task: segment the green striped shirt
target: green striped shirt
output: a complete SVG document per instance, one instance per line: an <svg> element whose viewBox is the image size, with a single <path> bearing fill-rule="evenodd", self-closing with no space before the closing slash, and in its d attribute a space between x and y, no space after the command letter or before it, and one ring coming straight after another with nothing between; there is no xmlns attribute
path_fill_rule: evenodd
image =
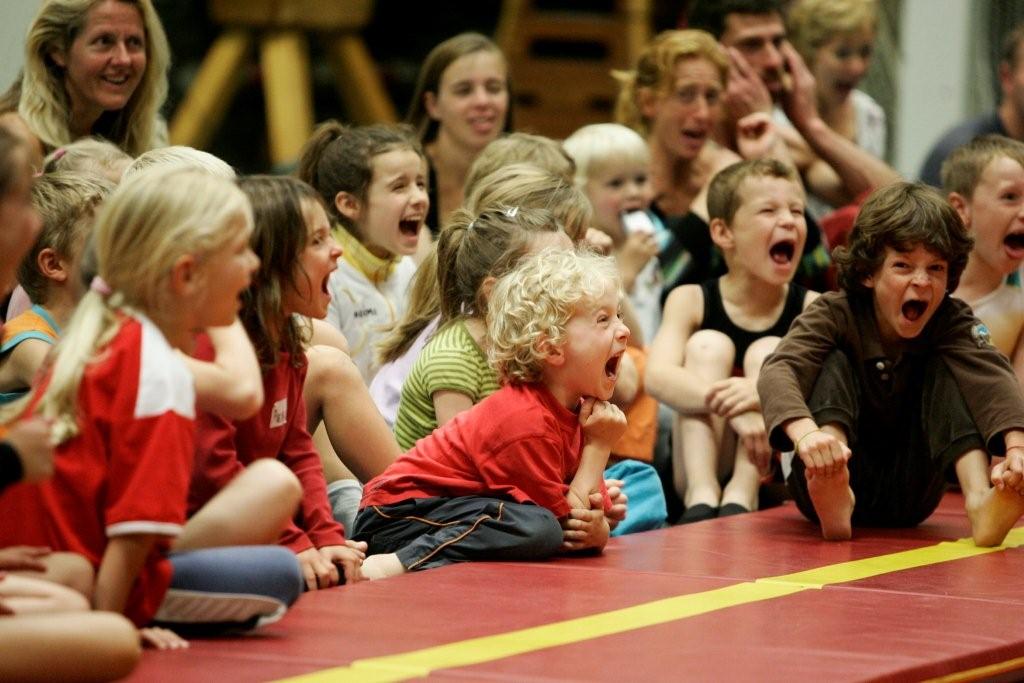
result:
<svg viewBox="0 0 1024 683"><path fill-rule="evenodd" d="M498 375L490 366L484 353L474 340L463 320L457 320L440 329L424 348L403 385L394 430L398 443L403 451L410 449L416 441L430 434L438 425L432 394L440 391L452 391L464 394L475 404L499 389Z"/></svg>

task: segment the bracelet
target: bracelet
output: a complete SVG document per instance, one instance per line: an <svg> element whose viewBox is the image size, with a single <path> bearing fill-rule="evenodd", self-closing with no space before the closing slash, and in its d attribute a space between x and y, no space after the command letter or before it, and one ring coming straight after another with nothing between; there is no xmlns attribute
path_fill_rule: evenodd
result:
<svg viewBox="0 0 1024 683"><path fill-rule="evenodd" d="M817 428L809 431L799 438L796 442L794 448L794 452L799 452L799 446L802 441L808 436L816 432L822 432L822 430Z"/></svg>

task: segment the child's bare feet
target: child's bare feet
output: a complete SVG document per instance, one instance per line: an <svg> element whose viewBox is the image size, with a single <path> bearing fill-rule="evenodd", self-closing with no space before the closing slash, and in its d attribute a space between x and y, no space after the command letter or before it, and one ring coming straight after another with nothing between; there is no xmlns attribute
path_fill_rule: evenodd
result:
<svg viewBox="0 0 1024 683"><path fill-rule="evenodd" d="M996 546L1002 543L1007 534L1024 512L1024 496L1009 488L1001 489L993 489L966 495L965 506L971 526L973 538L977 546L986 547Z"/></svg>
<svg viewBox="0 0 1024 683"><path fill-rule="evenodd" d="M808 491L819 519L824 539L833 541L848 540L852 537L851 518L855 503L855 497L849 485L849 469L844 463L838 472L830 475L818 475L807 479Z"/></svg>
<svg viewBox="0 0 1024 683"><path fill-rule="evenodd" d="M374 580L387 578L397 576L403 574L407 571L400 561L395 553L389 553L387 554L379 554L366 557L362 564L362 577L365 579Z"/></svg>

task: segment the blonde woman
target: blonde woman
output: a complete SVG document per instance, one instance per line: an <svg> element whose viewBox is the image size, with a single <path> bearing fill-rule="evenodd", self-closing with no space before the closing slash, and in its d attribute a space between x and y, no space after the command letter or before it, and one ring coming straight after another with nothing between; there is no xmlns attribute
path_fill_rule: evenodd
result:
<svg viewBox="0 0 1024 683"><path fill-rule="evenodd" d="M167 94L167 71L170 59L167 39L151 0L46 0L33 21L26 38L24 72L0 100L0 123L31 137L39 153L45 153L82 137L98 134L134 156L166 143L166 126L159 113Z"/></svg>

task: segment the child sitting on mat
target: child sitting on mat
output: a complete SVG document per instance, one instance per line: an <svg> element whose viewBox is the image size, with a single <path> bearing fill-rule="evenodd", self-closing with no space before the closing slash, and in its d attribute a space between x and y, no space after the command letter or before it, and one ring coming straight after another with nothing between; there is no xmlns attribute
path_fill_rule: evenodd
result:
<svg viewBox="0 0 1024 683"><path fill-rule="evenodd" d="M515 269L500 278L493 288L487 318L490 357L506 385L420 441L379 476L367 484L353 537L370 543L362 574L368 578L380 578L467 560L543 560L563 549L603 548L610 533L603 509L610 505L601 478L611 448L625 428L625 416L610 401L629 334L619 315L620 284L613 260L591 254L549 249L523 259Z"/></svg>
<svg viewBox="0 0 1024 683"><path fill-rule="evenodd" d="M826 540L849 540L853 525L903 527L916 526L933 512L945 491L947 469L955 467L976 544L997 546L1024 511L1024 400L1009 362L990 342L987 331L964 302L947 295L957 287L973 243L956 211L933 190L920 184L898 183L877 190L862 207L847 245L835 251L842 291L823 294L797 320L762 368L758 386L771 445L797 453L787 483L802 513L819 523ZM1004 454L1008 457L989 471L989 454Z"/></svg>
<svg viewBox="0 0 1024 683"><path fill-rule="evenodd" d="M672 458L675 489L687 507L679 522L686 523L757 510L760 482L771 464L771 454L755 386L762 362L815 294L792 282L805 246L807 230L804 214L805 198L797 173L791 166L772 158L734 163L716 175L710 183L707 200L711 237L726 259L727 274L703 283L680 286L669 295L664 308L662 323L650 349L646 378L649 393L677 412Z"/></svg>

